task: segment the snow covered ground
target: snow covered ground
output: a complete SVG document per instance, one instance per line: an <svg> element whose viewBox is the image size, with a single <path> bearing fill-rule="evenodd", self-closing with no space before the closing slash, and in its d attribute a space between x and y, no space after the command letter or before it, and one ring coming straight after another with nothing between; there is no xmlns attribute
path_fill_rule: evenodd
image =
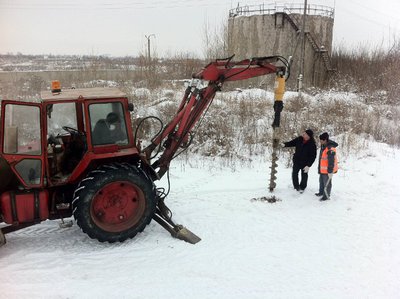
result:
<svg viewBox="0 0 400 299"><path fill-rule="evenodd" d="M274 203L250 199L268 195L269 161L260 157L246 163L193 156L189 161L179 160L172 163L171 175L172 187L167 203L174 213L174 221L183 224L203 239L198 244L192 245L173 238L154 221L136 238L120 244L103 244L89 238L75 225L68 229L60 229L57 221L49 221L7 235L7 244L0 249L0 298L187 298L239 298L399 298L400 290L400 191L399 187L400 151L384 144L368 143L367 147L356 154L340 160L341 170L333 178L332 200L320 203L314 194L318 186L318 176L315 163L310 171L309 186L304 195L292 190L290 176L291 169L285 168L283 161L279 162L277 188L274 193L281 201Z"/></svg>

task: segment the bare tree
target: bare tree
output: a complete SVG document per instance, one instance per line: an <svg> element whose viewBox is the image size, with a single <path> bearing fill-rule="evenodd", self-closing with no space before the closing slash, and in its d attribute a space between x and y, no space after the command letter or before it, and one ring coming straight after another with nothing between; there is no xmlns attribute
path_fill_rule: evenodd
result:
<svg viewBox="0 0 400 299"><path fill-rule="evenodd" d="M203 46L204 44L203 54L206 60L214 60L217 58L224 58L228 56L228 43L227 45L228 38L228 34L227 21L225 20L218 26L213 28L208 21L205 21L203 29Z"/></svg>

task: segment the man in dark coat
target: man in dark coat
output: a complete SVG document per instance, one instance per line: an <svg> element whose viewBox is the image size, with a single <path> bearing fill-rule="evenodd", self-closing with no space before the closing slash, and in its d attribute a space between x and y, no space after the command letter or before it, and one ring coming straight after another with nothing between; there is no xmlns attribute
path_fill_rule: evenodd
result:
<svg viewBox="0 0 400 299"><path fill-rule="evenodd" d="M313 137L313 131L310 129L306 129L302 134L302 135L288 142L284 142L284 147L295 147L295 152L293 156L293 160L292 179L294 189L295 189L301 193L303 193L307 186L308 177L308 173L309 169L315 161L316 157L317 150L315 141ZM299 185L298 174L301 170L301 181Z"/></svg>

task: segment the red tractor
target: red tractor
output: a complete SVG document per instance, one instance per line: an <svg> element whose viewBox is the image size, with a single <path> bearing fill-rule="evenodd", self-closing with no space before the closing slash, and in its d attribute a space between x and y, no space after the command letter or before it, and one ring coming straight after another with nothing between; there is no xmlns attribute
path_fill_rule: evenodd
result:
<svg viewBox="0 0 400 299"><path fill-rule="evenodd" d="M62 90L57 85L50 91L42 93L40 102L30 102L2 100L1 107L0 154L0 245L6 244L4 234L36 224L48 219L64 219L73 215L79 227L91 237L103 242L120 242L133 237L140 232L154 219L176 237L191 243L196 243L201 239L182 226L174 223L171 218L171 213L164 203L165 194L154 185L168 170L171 161L180 149L188 146L191 141L191 132L212 101L216 93L226 81L241 80L276 72L279 83L287 74L289 65L283 57L275 56L249 59L234 63L231 58L215 61L193 76L175 116L152 141L150 145L142 150L132 127L130 112L134 111L125 94L114 88L95 88ZM283 87L277 88L283 94Z"/></svg>

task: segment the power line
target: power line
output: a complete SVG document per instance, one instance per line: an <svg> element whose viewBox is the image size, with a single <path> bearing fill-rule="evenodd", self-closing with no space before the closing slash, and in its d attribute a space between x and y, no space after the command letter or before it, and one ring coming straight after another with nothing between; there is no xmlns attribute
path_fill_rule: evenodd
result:
<svg viewBox="0 0 400 299"><path fill-rule="evenodd" d="M224 1L212 2L205 0L171 0L169 1L137 1L125 3L126 2L108 3L85 3L69 1L57 2L42 2L38 3L9 1L0 3L0 7L4 9L24 9L28 10L43 9L87 9L106 10L127 9L131 8L138 9L170 8L195 7L208 7L225 6L231 4L229 0Z"/></svg>
<svg viewBox="0 0 400 299"><path fill-rule="evenodd" d="M396 31L400 32L400 29L396 29L395 27L391 27L390 25L381 23L366 17L358 14L353 11L352 11L345 9L339 9L347 13L352 16L357 16L357 17L362 19L366 21L382 27L383 27Z"/></svg>
<svg viewBox="0 0 400 299"><path fill-rule="evenodd" d="M358 6L373 12L375 13L382 14L380 15L385 16L395 20L400 21L400 19L394 16L395 15L390 15L381 11L378 10L365 5L359 2L353 0L353 1L349 3L353 3L357 5Z"/></svg>

